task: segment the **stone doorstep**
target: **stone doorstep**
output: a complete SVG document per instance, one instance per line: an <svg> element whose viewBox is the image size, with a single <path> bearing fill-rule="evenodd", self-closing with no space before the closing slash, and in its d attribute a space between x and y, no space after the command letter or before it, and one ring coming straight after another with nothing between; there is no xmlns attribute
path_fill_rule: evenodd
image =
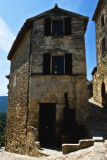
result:
<svg viewBox="0 0 107 160"><path fill-rule="evenodd" d="M63 154L66 154L77 150L82 149L89 147L91 147L94 143L95 142L104 142L104 141L103 137L93 137L93 139L91 139L79 140L79 144L62 144L62 150Z"/></svg>

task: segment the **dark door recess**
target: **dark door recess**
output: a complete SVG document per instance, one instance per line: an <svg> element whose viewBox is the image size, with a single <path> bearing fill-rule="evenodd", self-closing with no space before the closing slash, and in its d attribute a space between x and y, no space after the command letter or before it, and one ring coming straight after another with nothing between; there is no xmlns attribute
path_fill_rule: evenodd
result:
<svg viewBox="0 0 107 160"><path fill-rule="evenodd" d="M40 105L39 120L39 140L42 146L53 146L55 143L55 129L56 113L56 105L53 103L41 103Z"/></svg>

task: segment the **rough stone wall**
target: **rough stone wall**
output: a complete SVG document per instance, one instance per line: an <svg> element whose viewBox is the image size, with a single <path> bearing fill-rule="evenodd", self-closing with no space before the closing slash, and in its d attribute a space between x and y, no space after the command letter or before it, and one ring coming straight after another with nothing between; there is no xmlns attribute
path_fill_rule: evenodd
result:
<svg viewBox="0 0 107 160"><path fill-rule="evenodd" d="M7 151L19 153L23 154L25 153L25 149L26 131L26 125L27 107L28 84L29 74L29 62L30 44L30 37L31 31L29 30L24 37L20 43L13 57L12 56L11 65L10 77L9 86L9 95L8 100L7 119L7 125L6 130L7 134L6 139L6 149Z"/></svg>
<svg viewBox="0 0 107 160"><path fill-rule="evenodd" d="M69 103L71 109L75 109L76 113L76 121L81 122L82 122L86 119L88 115L87 112L87 108L88 104L87 97L86 80L85 76L71 76L73 77L67 76L44 76L38 75L40 76L35 76L31 77L30 99L29 110L28 125L37 128L39 133L39 111L40 103L55 103L56 105L56 136L57 142L60 138L61 124L62 124L63 118L63 110L65 103L64 93L66 92L68 93L68 97ZM37 133L36 138L38 141L38 135Z"/></svg>
<svg viewBox="0 0 107 160"><path fill-rule="evenodd" d="M85 52L84 31L84 24L83 20L77 17L73 16L72 17L71 25L72 27L72 32L71 36L44 36L44 18L39 19L35 21L34 20L32 33L31 50L31 55L32 59L31 64L31 76L32 74L30 81L31 82L30 89L30 98L28 124L28 126L33 126L33 127L38 129L39 133L39 104L42 103L56 103L56 135L57 141L59 138L59 134L61 129L61 125L63 118L63 110L65 101L64 98L64 93L67 92L68 94L69 99L70 107L71 108L76 110L76 119L79 123L85 120L87 116L88 100L87 88L86 83L86 63ZM49 53L52 55L63 56L68 53L72 53L72 68L73 76L69 76L65 75L61 76L49 75L50 76L43 75L43 54L45 53ZM62 15L61 14L61 18L66 17L66 15ZM38 133L36 134L36 138L38 141ZM54 19L55 18L52 14L52 18Z"/></svg>
<svg viewBox="0 0 107 160"><path fill-rule="evenodd" d="M107 42L107 1L105 0L103 3L103 4L100 10L98 16L97 14L97 18L95 22L96 32L96 40L97 56L97 71L93 77L93 96L94 100L100 104L102 104L102 93L101 89L102 85L102 82L104 82L106 87L106 94L107 92L107 51L106 49L106 54L102 56L102 50L101 43L103 38L105 37L106 39L106 44ZM105 23L103 27L101 27L101 17L103 13L104 17L104 21Z"/></svg>
<svg viewBox="0 0 107 160"><path fill-rule="evenodd" d="M71 24L72 30L72 32L71 36L44 36L44 18L36 20L33 24L32 41L32 67L31 72L34 73L39 74L43 74L43 54L45 53L49 53L52 55L63 55L68 53L72 53L72 60L73 74L81 74L86 75L86 65L85 50L84 31L84 24L83 20L77 17L72 16ZM61 15L61 17L57 17L58 18L62 18L66 15ZM53 16L52 16L53 20L55 17Z"/></svg>

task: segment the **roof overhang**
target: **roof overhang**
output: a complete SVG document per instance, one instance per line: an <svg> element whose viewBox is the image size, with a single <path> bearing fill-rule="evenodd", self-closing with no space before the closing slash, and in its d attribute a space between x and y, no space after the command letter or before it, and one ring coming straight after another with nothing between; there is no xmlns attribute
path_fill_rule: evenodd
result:
<svg viewBox="0 0 107 160"><path fill-rule="evenodd" d="M8 75L4 76L8 79L10 79L10 75Z"/></svg>
<svg viewBox="0 0 107 160"><path fill-rule="evenodd" d="M91 74L94 75L97 71L97 66L95 67L94 68Z"/></svg>

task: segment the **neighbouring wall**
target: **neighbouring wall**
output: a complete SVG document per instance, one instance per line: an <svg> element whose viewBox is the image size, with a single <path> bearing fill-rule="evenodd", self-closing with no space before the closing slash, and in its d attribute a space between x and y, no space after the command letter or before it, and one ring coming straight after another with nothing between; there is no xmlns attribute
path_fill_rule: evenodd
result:
<svg viewBox="0 0 107 160"><path fill-rule="evenodd" d="M11 68L9 84L9 92L8 103L7 116L7 120L6 133L7 131L6 140L6 151L24 154L25 153L25 149L26 131L26 121L27 111L28 103L27 105L28 97L28 90L29 72L29 64L30 46L30 38L31 30L29 30L24 37L20 43L11 61Z"/></svg>
<svg viewBox="0 0 107 160"><path fill-rule="evenodd" d="M94 74L93 79L93 96L94 100L100 104L103 104L103 100L105 101L102 96L103 92L102 94L102 85L104 82L105 88L105 99L107 99L107 1L105 0L104 0L102 5L97 16L96 20L95 20L96 36L96 41L97 57L97 72ZM102 41L104 37L105 39L105 53L103 53L102 46ZM104 18L104 24L102 27L101 23L101 19L103 14Z"/></svg>

